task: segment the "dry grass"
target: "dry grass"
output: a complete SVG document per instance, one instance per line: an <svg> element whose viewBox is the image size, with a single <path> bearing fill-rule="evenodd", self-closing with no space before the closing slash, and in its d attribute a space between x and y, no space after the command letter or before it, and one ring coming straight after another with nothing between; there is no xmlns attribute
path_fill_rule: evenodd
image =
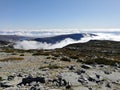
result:
<svg viewBox="0 0 120 90"><path fill-rule="evenodd" d="M51 69L55 69L64 68L58 65L54 64L53 65L49 64L49 65L38 68L40 69L47 68Z"/></svg>
<svg viewBox="0 0 120 90"><path fill-rule="evenodd" d="M0 77L0 81L2 81L2 77Z"/></svg>
<svg viewBox="0 0 120 90"><path fill-rule="evenodd" d="M9 58L0 59L0 61L4 62L7 61L20 61L25 59L21 57L7 57Z"/></svg>
<svg viewBox="0 0 120 90"><path fill-rule="evenodd" d="M92 64L96 63L99 64L110 65L114 66L116 63L120 64L120 60L111 60L104 58L99 58L95 59L89 60L82 62L88 64Z"/></svg>
<svg viewBox="0 0 120 90"><path fill-rule="evenodd" d="M66 61L70 62L71 60L66 57L62 57L61 60L62 61Z"/></svg>

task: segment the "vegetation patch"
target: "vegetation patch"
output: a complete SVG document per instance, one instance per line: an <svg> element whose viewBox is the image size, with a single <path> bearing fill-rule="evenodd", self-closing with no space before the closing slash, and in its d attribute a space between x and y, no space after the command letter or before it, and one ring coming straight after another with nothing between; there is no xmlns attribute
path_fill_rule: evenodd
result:
<svg viewBox="0 0 120 90"><path fill-rule="evenodd" d="M56 69L63 68L61 66L54 64L49 64L49 65L38 68L41 69L48 68L51 69Z"/></svg>
<svg viewBox="0 0 120 90"><path fill-rule="evenodd" d="M114 66L116 63L120 64L120 61L118 60L111 60L104 58L96 58L98 59L86 60L88 61L83 61L83 63L90 64L94 64L95 63L99 64L110 65Z"/></svg>
<svg viewBox="0 0 120 90"><path fill-rule="evenodd" d="M51 59L51 57L46 57L46 59Z"/></svg>
<svg viewBox="0 0 120 90"><path fill-rule="evenodd" d="M10 57L8 58L0 59L0 61L4 62L7 61L20 61L25 59L21 57Z"/></svg>
<svg viewBox="0 0 120 90"><path fill-rule="evenodd" d="M50 58L53 60L57 60L57 58L55 57Z"/></svg>
<svg viewBox="0 0 120 90"><path fill-rule="evenodd" d="M75 59L79 59L79 57L77 56L70 56L70 58Z"/></svg>
<svg viewBox="0 0 120 90"><path fill-rule="evenodd" d="M60 57L60 55L56 54L51 54L55 57Z"/></svg>
<svg viewBox="0 0 120 90"><path fill-rule="evenodd" d="M40 52L37 52L32 54L34 56L44 55L45 56L49 56L49 53Z"/></svg>
<svg viewBox="0 0 120 90"><path fill-rule="evenodd" d="M70 59L66 57L62 57L61 60L62 61L66 61L70 62L71 60Z"/></svg>
<svg viewBox="0 0 120 90"><path fill-rule="evenodd" d="M0 77L0 81L2 81L2 77Z"/></svg>
<svg viewBox="0 0 120 90"><path fill-rule="evenodd" d="M20 54L20 56L24 56L24 54Z"/></svg>

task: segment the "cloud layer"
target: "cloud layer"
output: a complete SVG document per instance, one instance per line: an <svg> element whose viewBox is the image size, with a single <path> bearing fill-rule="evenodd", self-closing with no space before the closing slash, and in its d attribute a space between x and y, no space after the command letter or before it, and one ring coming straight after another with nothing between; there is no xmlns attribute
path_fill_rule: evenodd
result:
<svg viewBox="0 0 120 90"><path fill-rule="evenodd" d="M18 30L0 30L0 35L16 35L23 36L38 37L48 37L53 36L67 34L80 33L84 32L82 33L86 32L88 33L89 32L119 32L120 34L120 29L46 29L34 30L20 29Z"/></svg>
<svg viewBox="0 0 120 90"><path fill-rule="evenodd" d="M16 42L16 45L15 43L14 48L19 49L26 49L24 50L33 49L50 49L61 48L67 45L74 43L81 43L88 42L90 40L109 40L116 41L120 41L120 33L93 33L97 35L98 36L85 36L79 40L77 40L77 41L70 38L67 38L61 41L54 44L43 42L45 43L34 41L27 41L27 40Z"/></svg>

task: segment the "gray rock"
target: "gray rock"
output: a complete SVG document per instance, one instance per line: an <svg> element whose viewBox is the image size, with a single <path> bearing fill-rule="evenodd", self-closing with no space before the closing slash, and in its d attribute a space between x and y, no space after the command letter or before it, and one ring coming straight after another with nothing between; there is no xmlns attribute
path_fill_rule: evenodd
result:
<svg viewBox="0 0 120 90"><path fill-rule="evenodd" d="M16 76L19 77L23 77L22 73L20 73Z"/></svg>
<svg viewBox="0 0 120 90"><path fill-rule="evenodd" d="M7 80L9 81L14 80L15 76L11 75L9 76L8 76Z"/></svg>
<svg viewBox="0 0 120 90"><path fill-rule="evenodd" d="M84 64L81 66L81 67L85 69L91 69L92 67L92 66Z"/></svg>
<svg viewBox="0 0 120 90"><path fill-rule="evenodd" d="M0 82L0 87L5 88L11 87L11 85L6 85L6 82Z"/></svg>
<svg viewBox="0 0 120 90"><path fill-rule="evenodd" d="M92 90L93 90L91 87L87 89Z"/></svg>
<svg viewBox="0 0 120 90"><path fill-rule="evenodd" d="M88 81L82 76L78 79L78 83L79 82L82 84L88 84Z"/></svg>
<svg viewBox="0 0 120 90"><path fill-rule="evenodd" d="M75 70L75 66L74 65L70 65L68 66L69 70Z"/></svg>
<svg viewBox="0 0 120 90"><path fill-rule="evenodd" d="M33 86L31 87L30 88L29 90L42 90L38 87Z"/></svg>
<svg viewBox="0 0 120 90"><path fill-rule="evenodd" d="M22 79L22 82L17 85L25 84L23 85L29 84L33 82L36 82L45 83L45 78L43 77L38 77L34 78L30 76L27 77Z"/></svg>
<svg viewBox="0 0 120 90"><path fill-rule="evenodd" d="M86 72L85 71L84 69L83 69L79 69L75 72L79 75Z"/></svg>
<svg viewBox="0 0 120 90"><path fill-rule="evenodd" d="M105 69L104 73L109 75L110 74L113 72L106 70Z"/></svg>
<svg viewBox="0 0 120 90"><path fill-rule="evenodd" d="M115 62L115 66L119 68L120 68L120 64L116 63Z"/></svg>
<svg viewBox="0 0 120 90"><path fill-rule="evenodd" d="M97 81L92 77L88 77L88 80L92 82L93 82Z"/></svg>
<svg viewBox="0 0 120 90"><path fill-rule="evenodd" d="M111 82L107 82L106 85L106 87L111 88L112 87L112 83Z"/></svg>
<svg viewBox="0 0 120 90"><path fill-rule="evenodd" d="M67 81L65 79L59 78L57 79L53 79L52 82L57 86L67 86Z"/></svg>

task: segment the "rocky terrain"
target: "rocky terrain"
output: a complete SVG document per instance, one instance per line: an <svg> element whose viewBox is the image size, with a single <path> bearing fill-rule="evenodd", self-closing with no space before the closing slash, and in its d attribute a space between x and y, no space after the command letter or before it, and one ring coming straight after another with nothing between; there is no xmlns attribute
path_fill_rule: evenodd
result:
<svg viewBox="0 0 120 90"><path fill-rule="evenodd" d="M60 49L50 50L22 50L14 49L9 42L3 42L5 41L0 42L0 90L120 90L120 42L108 41L102 41L95 40L85 43L80 43L72 44Z"/></svg>

